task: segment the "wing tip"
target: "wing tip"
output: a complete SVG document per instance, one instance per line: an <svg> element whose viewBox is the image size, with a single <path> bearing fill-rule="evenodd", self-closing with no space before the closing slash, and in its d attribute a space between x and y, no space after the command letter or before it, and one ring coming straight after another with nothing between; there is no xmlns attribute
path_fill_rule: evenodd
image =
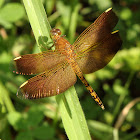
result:
<svg viewBox="0 0 140 140"><path fill-rule="evenodd" d="M111 8L109 8L105 11L106 13L112 10L112 6Z"/></svg>
<svg viewBox="0 0 140 140"><path fill-rule="evenodd" d="M23 83L20 87L21 88L27 84L29 82L27 81Z"/></svg>
<svg viewBox="0 0 140 140"><path fill-rule="evenodd" d="M14 61L15 61L22 58L23 57L19 56L15 58L14 57Z"/></svg>
<svg viewBox="0 0 140 140"><path fill-rule="evenodd" d="M112 34L114 34L119 32L119 30L116 30L111 33Z"/></svg>
<svg viewBox="0 0 140 140"><path fill-rule="evenodd" d="M18 98L23 99L29 99L29 94L25 93L24 95L21 88L19 88L16 95L17 95Z"/></svg>

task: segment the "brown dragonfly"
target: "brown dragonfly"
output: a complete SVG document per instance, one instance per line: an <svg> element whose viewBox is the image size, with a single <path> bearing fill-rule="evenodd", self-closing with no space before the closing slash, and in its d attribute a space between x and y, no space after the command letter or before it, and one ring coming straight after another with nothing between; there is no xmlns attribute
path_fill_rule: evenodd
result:
<svg viewBox="0 0 140 140"><path fill-rule="evenodd" d="M98 17L95 22L82 32L72 46L70 43L63 37L65 36L61 36L61 31L55 28L50 31L50 35L53 41L55 46L55 50L50 50L35 54L29 54L20 56L15 58L14 60L16 67L16 74L25 74L29 75L36 74L40 74L33 77L22 84L19 89L17 95L23 98L28 99L36 99L45 97L52 96L59 94L65 91L76 83L77 79L76 74L86 87L89 92L94 99L101 108L104 109L104 105L96 93L86 80L83 74L88 74L96 71L104 67L110 62L121 46L122 42L120 37L118 31L112 31L112 30L118 22L118 18L112 10L112 8L109 8Z"/></svg>

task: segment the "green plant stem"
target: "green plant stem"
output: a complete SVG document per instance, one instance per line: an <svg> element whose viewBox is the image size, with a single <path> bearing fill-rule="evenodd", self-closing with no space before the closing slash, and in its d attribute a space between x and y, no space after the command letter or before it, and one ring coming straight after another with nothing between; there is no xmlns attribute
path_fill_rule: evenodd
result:
<svg viewBox="0 0 140 140"><path fill-rule="evenodd" d="M11 100L9 96L9 94L7 90L2 83L1 81L0 84L0 102L3 106L2 107L2 111L5 112L6 112L7 109L9 111L7 112L11 112L15 111L15 109ZM6 106L6 109L3 107Z"/></svg>
<svg viewBox="0 0 140 140"><path fill-rule="evenodd" d="M64 93L56 96L56 100L59 106L61 116L65 130L69 139L72 140L89 140L91 139L90 136L86 121L81 107L75 90L74 87L72 87ZM46 37L49 39L46 41L50 42L51 41L50 36L50 30L51 28L47 19L47 17L41 1L37 0L23 0L24 5L32 27L38 46L40 43L39 41L40 37Z"/></svg>
<svg viewBox="0 0 140 140"><path fill-rule="evenodd" d="M71 14L71 17L69 29L69 34L68 35L70 44L71 42L72 44L74 40L74 36L76 29L77 24L78 12L81 6L79 6L81 5L77 3L74 7Z"/></svg>
<svg viewBox="0 0 140 140"><path fill-rule="evenodd" d="M126 96L126 94L122 94L124 95L120 95L119 99L113 114L115 114L113 116L114 118L112 122L113 125L113 122L117 115L120 110L122 104ZM127 82L126 82L124 87L127 89L128 89L130 84L135 72L134 71L130 73L128 78Z"/></svg>
<svg viewBox="0 0 140 140"><path fill-rule="evenodd" d="M51 38L50 37L50 33L51 27L47 18L47 16L44 9L42 2L37 0L23 0L23 4L24 3L27 14L30 21L31 26L34 33L35 38L38 45L40 49L40 51L41 51L45 50L41 47L40 46L40 42L39 42L41 38L41 42L43 42L43 44L46 44L46 40L44 40L44 37L47 37L47 42L52 42Z"/></svg>
<svg viewBox="0 0 140 140"><path fill-rule="evenodd" d="M60 107L60 110L63 123L67 134L69 139L72 140L89 140L91 139L90 136L87 126L87 124L80 104L74 87L71 87L70 89L65 92L65 94L60 94L56 99Z"/></svg>
<svg viewBox="0 0 140 140"><path fill-rule="evenodd" d="M114 128L113 132L113 136L114 140L119 140L119 136L118 129Z"/></svg>

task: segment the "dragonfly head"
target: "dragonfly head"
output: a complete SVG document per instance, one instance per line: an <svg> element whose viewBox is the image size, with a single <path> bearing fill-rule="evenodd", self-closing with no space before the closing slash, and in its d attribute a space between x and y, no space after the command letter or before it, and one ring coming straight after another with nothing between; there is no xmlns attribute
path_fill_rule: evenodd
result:
<svg viewBox="0 0 140 140"><path fill-rule="evenodd" d="M60 36L61 34L61 30L59 29L54 28L50 31L50 35L52 39L54 39Z"/></svg>

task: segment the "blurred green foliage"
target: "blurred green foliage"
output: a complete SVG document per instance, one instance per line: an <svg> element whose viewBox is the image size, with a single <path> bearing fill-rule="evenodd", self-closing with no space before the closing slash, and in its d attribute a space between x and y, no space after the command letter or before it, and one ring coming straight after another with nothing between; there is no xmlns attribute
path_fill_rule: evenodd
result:
<svg viewBox="0 0 140 140"><path fill-rule="evenodd" d="M105 106L105 111L102 111L95 103L88 93L86 96L87 91L80 81L77 82L75 86L88 123L89 129L93 139L102 140L111 140L113 139L118 140L140 140L140 98L139 100L140 92L140 21L139 17L140 13L140 0L111 0L80 0L82 1L74 0L70 1L62 0L54 1L56 0L43 0L44 6L51 25L53 27L60 28L70 42L73 43L80 33L87 27L104 11L108 8L112 7L120 19L119 22L115 28L119 30L123 41L123 46L112 61L103 69L92 74L86 75L86 78L101 98ZM59 112L55 102L54 97L37 100L21 100L16 97L16 93L18 88L23 82L29 78L29 76L24 76L13 74L11 64L13 58L19 55L39 52L23 5L22 2L9 0L7 1L1 0L0 3L0 139L5 140L11 140L13 139L20 140L24 139L31 140L35 139L40 140L68 139L65 133L59 116ZM128 110L128 114L120 114L123 109L127 112ZM128 105L130 103L134 104L130 109ZM121 124L119 119L125 117ZM134 99L139 99L135 103ZM123 115L120 118L119 115Z"/></svg>

